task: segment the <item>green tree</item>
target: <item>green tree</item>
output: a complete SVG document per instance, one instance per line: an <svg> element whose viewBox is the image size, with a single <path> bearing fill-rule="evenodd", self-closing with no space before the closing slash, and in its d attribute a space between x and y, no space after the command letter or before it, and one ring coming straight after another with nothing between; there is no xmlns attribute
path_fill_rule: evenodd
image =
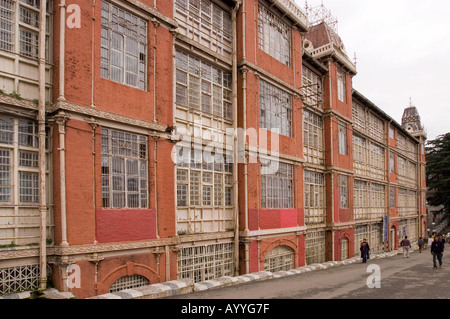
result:
<svg viewBox="0 0 450 319"><path fill-rule="evenodd" d="M439 136L435 139L427 142L425 150L426 150L427 172L427 186L429 191L427 198L429 205L434 206L438 206L443 205L446 214L450 214L450 133L448 133Z"/></svg>

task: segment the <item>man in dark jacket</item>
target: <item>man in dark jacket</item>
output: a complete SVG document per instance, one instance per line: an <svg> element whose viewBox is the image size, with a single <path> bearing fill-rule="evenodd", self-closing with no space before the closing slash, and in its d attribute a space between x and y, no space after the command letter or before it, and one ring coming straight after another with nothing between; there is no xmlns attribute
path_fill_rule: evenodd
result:
<svg viewBox="0 0 450 319"><path fill-rule="evenodd" d="M439 268L441 268L442 264L442 257L444 249L444 246L441 240L439 240L438 236L435 236L431 246L431 253L433 256L433 265L434 265L433 269L437 269L437 264L436 259L438 260L439 264Z"/></svg>
<svg viewBox="0 0 450 319"><path fill-rule="evenodd" d="M364 238L360 245L361 256L363 264L364 262L365 264L370 257L369 252L370 254L370 249L369 245L366 240L365 238Z"/></svg>

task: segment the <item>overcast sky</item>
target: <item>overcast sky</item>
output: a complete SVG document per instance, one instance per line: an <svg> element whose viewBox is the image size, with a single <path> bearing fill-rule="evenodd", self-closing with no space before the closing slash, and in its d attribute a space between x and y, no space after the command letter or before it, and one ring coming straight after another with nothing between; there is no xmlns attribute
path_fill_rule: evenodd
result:
<svg viewBox="0 0 450 319"><path fill-rule="evenodd" d="M353 87L389 115L400 124L404 109L409 106L410 98L418 110L427 133L428 140L434 139L439 135L450 132L450 0L307 0L308 7L316 7L322 3L338 21L338 33L344 43L348 56L352 61L356 52L358 73L353 79ZM305 0L294 0L301 8L305 9Z"/></svg>

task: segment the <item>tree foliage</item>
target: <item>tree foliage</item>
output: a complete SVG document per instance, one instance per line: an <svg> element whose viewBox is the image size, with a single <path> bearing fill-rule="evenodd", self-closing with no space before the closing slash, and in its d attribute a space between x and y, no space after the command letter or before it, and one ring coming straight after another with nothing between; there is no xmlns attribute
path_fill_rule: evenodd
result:
<svg viewBox="0 0 450 319"><path fill-rule="evenodd" d="M439 136L435 139L427 142L425 150L426 151L427 171L427 180L428 194L427 199L430 206L438 206L443 205L446 214L450 214L450 133L447 133Z"/></svg>

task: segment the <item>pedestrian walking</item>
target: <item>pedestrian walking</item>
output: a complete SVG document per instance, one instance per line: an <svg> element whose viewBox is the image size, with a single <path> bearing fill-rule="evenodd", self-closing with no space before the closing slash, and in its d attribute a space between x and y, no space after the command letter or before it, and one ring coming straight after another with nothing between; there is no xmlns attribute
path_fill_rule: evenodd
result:
<svg viewBox="0 0 450 319"><path fill-rule="evenodd" d="M437 269L437 260L439 263L439 268L443 267L442 266L442 257L444 249L444 246L441 240L440 241L438 236L436 236L435 235L434 240L431 245L431 253L433 256L433 269Z"/></svg>
<svg viewBox="0 0 450 319"><path fill-rule="evenodd" d="M411 247L411 244L406 235L402 241L401 241L400 245L403 249L403 258L409 258L409 251Z"/></svg>
<svg viewBox="0 0 450 319"><path fill-rule="evenodd" d="M419 237L418 244L419 249L419 253L421 253L424 247L425 243L425 241L421 238L423 237Z"/></svg>
<svg viewBox="0 0 450 319"><path fill-rule="evenodd" d="M364 262L365 264L370 257L370 247L366 239L364 238L360 245L361 256L363 264Z"/></svg>

